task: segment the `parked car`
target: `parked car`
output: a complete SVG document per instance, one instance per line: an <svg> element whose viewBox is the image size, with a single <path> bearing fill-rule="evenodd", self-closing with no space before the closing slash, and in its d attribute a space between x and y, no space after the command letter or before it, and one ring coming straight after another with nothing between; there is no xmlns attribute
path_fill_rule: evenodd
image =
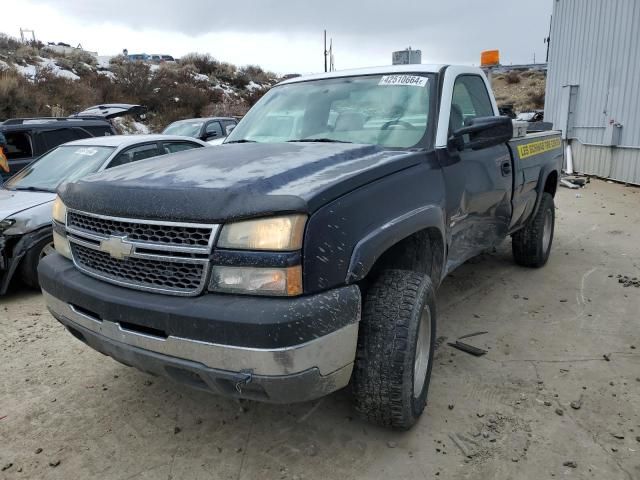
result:
<svg viewBox="0 0 640 480"><path fill-rule="evenodd" d="M56 190L61 183L74 180L92 173L156 156L207 146L204 142L184 137L157 135L114 136L90 138L71 142L53 149L15 175L0 188L0 295L5 293L12 278L17 271L24 282L33 287L38 287L37 268L39 260L53 251L52 222L51 210Z"/></svg>
<svg viewBox="0 0 640 480"><path fill-rule="evenodd" d="M291 79L270 90L246 115L221 148L202 149L102 173L62 185L54 207L56 254L45 257L38 271L49 311L79 340L125 364L211 392L263 401L286 403L314 399L351 384L357 410L370 421L398 429L411 428L425 408L436 340L436 290L445 276L467 260L511 237L515 263L530 267L543 267L549 258L554 231L554 200L564 153L559 131L513 137L512 119L501 117L484 72L478 68L463 66L398 65L387 67L328 73ZM269 122L279 116L277 129Z"/></svg>
<svg viewBox="0 0 640 480"><path fill-rule="evenodd" d="M182 135L195 138L215 144L221 143L233 130L237 124L237 120L230 117L211 117L207 118L198 118L182 120L171 123L162 133L169 135Z"/></svg>
<svg viewBox="0 0 640 480"><path fill-rule="evenodd" d="M104 119L92 116L81 118L60 118L54 117L32 118L17 118L7 120L0 124L0 131L5 136L7 143L5 150L9 163L9 173L5 172L0 168L0 183L10 177L44 153L64 143L84 138L118 134L111 124Z"/></svg>
<svg viewBox="0 0 640 480"><path fill-rule="evenodd" d="M544 119L544 110L535 110L533 111L521 112L516 115L516 120L520 121L531 122L542 122Z"/></svg>
<svg viewBox="0 0 640 480"><path fill-rule="evenodd" d="M147 110L147 107L135 104L117 104L102 104L89 107L84 110L74 114L71 118L90 116L95 117L102 117L106 119L111 119L127 115L131 115L135 117L144 118Z"/></svg>

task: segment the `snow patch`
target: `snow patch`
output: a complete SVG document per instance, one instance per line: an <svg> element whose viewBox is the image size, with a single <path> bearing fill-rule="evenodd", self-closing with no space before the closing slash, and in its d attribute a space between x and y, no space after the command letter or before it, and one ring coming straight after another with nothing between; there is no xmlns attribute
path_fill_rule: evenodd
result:
<svg viewBox="0 0 640 480"><path fill-rule="evenodd" d="M56 76L73 80L78 80L81 78L74 73L68 70L62 68L57 65L54 60L47 58L40 58L39 63L40 68L45 68L50 69L52 73Z"/></svg>
<svg viewBox="0 0 640 480"><path fill-rule="evenodd" d="M194 80L199 81L204 81L208 82L209 81L209 77L207 75L199 73L195 73L193 76Z"/></svg>
<svg viewBox="0 0 640 480"><path fill-rule="evenodd" d="M249 82L245 88L246 88L246 90L252 91L261 89L266 88L262 85L257 83L252 80L252 81Z"/></svg>
<svg viewBox="0 0 640 480"><path fill-rule="evenodd" d="M102 70L104 71L98 71L97 74L100 75L107 77L112 80L114 80L116 79L116 75L111 71L107 70Z"/></svg>
<svg viewBox="0 0 640 480"><path fill-rule="evenodd" d="M16 70L25 77L30 80L33 80L36 74L36 67L33 65L28 65L24 66L20 65L15 65Z"/></svg>
<svg viewBox="0 0 640 480"><path fill-rule="evenodd" d="M111 68L110 67L110 62L111 58L114 58L111 56L98 56L97 58L98 68L107 69Z"/></svg>

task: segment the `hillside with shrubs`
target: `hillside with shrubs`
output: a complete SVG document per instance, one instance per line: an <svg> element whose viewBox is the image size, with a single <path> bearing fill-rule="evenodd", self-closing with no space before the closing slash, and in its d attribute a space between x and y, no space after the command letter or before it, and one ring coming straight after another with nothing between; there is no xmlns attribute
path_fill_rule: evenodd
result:
<svg viewBox="0 0 640 480"><path fill-rule="evenodd" d="M55 53L40 42L24 44L9 36L0 33L0 120L13 117L64 116L72 114L93 105L105 103L128 103L145 105L149 110L144 121L149 131L160 131L169 123L178 119L213 115L236 116L242 115L270 88L280 80L277 75L254 65L240 67L216 60L208 54L191 53L174 62L155 64L128 60L122 55L111 57L96 57L81 49L68 54Z"/></svg>
<svg viewBox="0 0 640 480"><path fill-rule="evenodd" d="M518 71L520 70L512 70L502 73L493 75L492 82L492 86L497 102L499 106L508 105L513 105L514 111L519 112L538 110L544 108L546 81L546 72L542 71L532 70Z"/></svg>

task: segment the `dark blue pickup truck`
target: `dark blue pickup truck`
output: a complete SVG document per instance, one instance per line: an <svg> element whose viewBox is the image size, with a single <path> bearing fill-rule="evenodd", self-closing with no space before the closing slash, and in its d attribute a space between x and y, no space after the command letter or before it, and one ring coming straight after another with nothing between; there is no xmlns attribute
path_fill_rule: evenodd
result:
<svg viewBox="0 0 640 480"><path fill-rule="evenodd" d="M501 117L484 74L477 67L406 65L300 77L278 84L257 103L220 147L194 150L112 169L62 186L54 207L54 238L58 254L46 257L39 266L40 281L49 310L73 335L95 349L127 365L214 393L270 402L294 402L317 398L351 384L356 409L369 421L404 430L415 423L425 407L436 336L435 292L445 276L465 261L511 237L515 262L526 267L542 267L549 258L554 229L554 200L564 153L557 131L515 136L512 120Z"/></svg>

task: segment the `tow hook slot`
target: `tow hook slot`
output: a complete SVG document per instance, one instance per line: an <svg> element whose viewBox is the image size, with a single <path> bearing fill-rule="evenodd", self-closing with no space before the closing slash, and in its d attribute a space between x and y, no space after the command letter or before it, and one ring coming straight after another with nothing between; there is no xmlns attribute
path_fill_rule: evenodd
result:
<svg viewBox="0 0 640 480"><path fill-rule="evenodd" d="M242 394L242 386L249 384L252 380L253 370L243 370L233 375L234 378L235 388L238 394Z"/></svg>

